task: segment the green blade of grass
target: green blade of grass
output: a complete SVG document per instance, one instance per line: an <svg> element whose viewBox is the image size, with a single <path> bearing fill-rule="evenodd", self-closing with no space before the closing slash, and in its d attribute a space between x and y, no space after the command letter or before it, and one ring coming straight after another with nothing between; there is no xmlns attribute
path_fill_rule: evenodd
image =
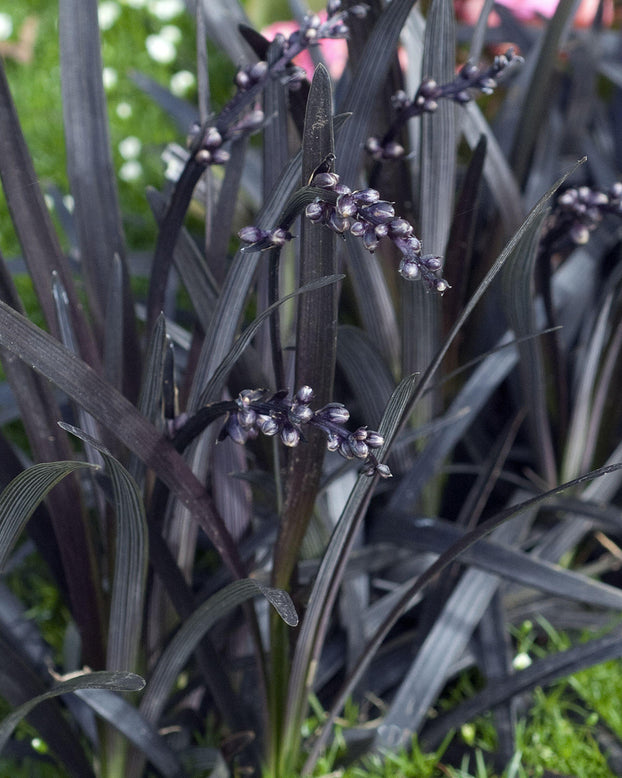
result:
<svg viewBox="0 0 622 778"><path fill-rule="evenodd" d="M622 636L619 630L615 630L612 634L591 640L586 643L552 655L536 661L526 669L498 681L438 720L427 730L423 740L427 747L440 742L448 731L466 721L470 721L480 713L505 700L581 670L612 659L619 658L622 654Z"/></svg>
<svg viewBox="0 0 622 778"><path fill-rule="evenodd" d="M622 463L598 469L516 505L511 506L482 523L476 529L469 532L439 556L437 560L429 566L405 592L362 651L355 669L348 677L335 698L327 719L324 724L303 771L303 776L308 773L319 754L336 716L391 628L417 594L422 590L465 551L498 527L526 511L530 510L563 491L570 489L588 481L622 470ZM470 594L476 598L481 579L476 579L474 584L471 576L468 582ZM476 600L473 607L481 607L482 603Z"/></svg>

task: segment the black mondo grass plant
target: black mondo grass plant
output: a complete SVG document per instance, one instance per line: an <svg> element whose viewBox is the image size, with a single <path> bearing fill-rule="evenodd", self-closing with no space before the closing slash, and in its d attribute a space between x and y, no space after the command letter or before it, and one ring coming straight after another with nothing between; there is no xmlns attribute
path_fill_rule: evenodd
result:
<svg viewBox="0 0 622 778"><path fill-rule="evenodd" d="M620 246L620 36L597 14L590 29L573 28L573 0L562 0L551 20L528 27L500 8L496 27L485 24L493 4L487 1L474 29L457 22L450 0L351 3L330 0L326 9L301 13L297 30L268 42L232 0L186 4L195 18L199 106L189 105L143 76L136 81L178 121L193 115L185 149L172 138L165 155L178 166L146 194L158 227L144 296L133 294L138 259L126 240L111 157L96 0L59 0L60 65L68 180L75 208L50 217L11 94L11 63L0 64L0 178L44 327L30 321L15 286L12 260L0 261L0 338L6 423L0 436L0 698L0 763L81 776L316 776L347 702L357 703L361 718L342 723L332 776L363 755L413 746L434 750L461 726L488 712L497 732L494 771L516 759L516 721L530 689L622 654L619 620L622 596L616 551L622 534L620 360L622 342ZM512 660L511 626L542 615L556 628L591 628L597 636L519 669ZM51 581L63 613L57 643L32 619L21 579L34 564ZM212 104L208 53L216 43L238 67L228 103ZM441 703L449 683L469 669L478 674L480 689L453 707ZM330 76L322 42L346 39L349 59L342 73ZM455 736L442 764L445 775L470 749ZM307 50L317 60L312 79L293 59ZM43 755L29 746L24 719L46 745Z"/></svg>

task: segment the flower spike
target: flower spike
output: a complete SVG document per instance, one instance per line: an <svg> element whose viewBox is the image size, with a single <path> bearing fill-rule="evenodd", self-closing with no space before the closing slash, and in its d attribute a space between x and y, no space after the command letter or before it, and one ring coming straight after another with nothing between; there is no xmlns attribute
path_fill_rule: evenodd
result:
<svg viewBox="0 0 622 778"><path fill-rule="evenodd" d="M285 446L294 447L305 440L304 429L307 425L322 431L326 437L326 443L328 451L336 451L346 459L358 459L363 461L362 473L369 476L377 474L384 478L392 477L387 465L379 463L373 452L384 444L384 438L380 433L363 426L350 433L343 425L349 420L350 413L342 404L333 402L316 411L309 406L314 396L312 388L305 385L292 397L281 391L269 397L265 389L243 390L235 401L237 408L229 413L219 436L219 441L229 437L236 443L243 444L261 434L269 436L279 436Z"/></svg>

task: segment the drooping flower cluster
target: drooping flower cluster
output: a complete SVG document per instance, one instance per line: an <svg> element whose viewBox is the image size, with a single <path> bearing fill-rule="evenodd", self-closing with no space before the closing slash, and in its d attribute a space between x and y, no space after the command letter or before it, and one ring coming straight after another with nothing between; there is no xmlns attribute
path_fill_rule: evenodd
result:
<svg viewBox="0 0 622 778"><path fill-rule="evenodd" d="M477 66L470 62L465 63L451 82L441 85L431 78L423 79L412 101L401 89L391 98L397 114L395 120L383 138L369 137L365 146L367 152L376 160L389 159L397 159L405 155L405 148L395 139L403 125L411 118L436 111L440 99L448 99L461 104L469 103L473 98L475 92L491 94L498 85L498 80L510 66L523 62L523 58L518 55L510 48L505 53L495 57L492 65L488 67Z"/></svg>
<svg viewBox="0 0 622 778"><path fill-rule="evenodd" d="M278 34L271 43L269 61L262 60L240 68L235 75L236 94L214 121L202 126L197 124L192 127L188 137L188 144L196 162L204 166L227 163L230 154L223 148L223 144L242 133L255 131L263 125L265 116L255 101L270 78L280 78L292 89L299 88L306 75L305 69L292 64L293 59L311 46L317 44L320 40L346 38L348 34L347 16L360 17L366 15L366 6L362 4L342 9L342 0L328 0L325 19L316 14L305 16L302 25L288 36Z"/></svg>
<svg viewBox="0 0 622 778"><path fill-rule="evenodd" d="M310 186L318 190L326 190L326 197L320 194L306 207L305 214L312 222L323 224L342 236L346 231L362 240L365 247L370 253L374 252L383 238L389 238L402 254L398 272L408 281L422 279L429 289L442 293L451 287L439 274L442 267L441 258L435 255L423 255L421 241L415 236L413 226L406 220L396 215L392 202L381 200L378 190L367 188L353 191L348 187L339 183L339 176L332 172L319 172L311 179ZM250 248L263 249L281 246L293 237L289 231L280 226L272 230L263 230L254 226L248 226L241 229L238 234L241 239L251 244Z"/></svg>
<svg viewBox="0 0 622 778"><path fill-rule="evenodd" d="M230 412L219 437L220 441L228 436L237 444L243 444L262 433L268 436L278 436L287 447L294 447L304 440L304 429L306 425L319 429L325 434L327 449L338 453L346 459L360 459L363 463L362 472L369 476L377 474L384 478L390 477L391 473L387 465L378 463L373 451L383 446L384 440L379 433L363 426L350 433L343 425L349 420L349 411L341 403L329 403L315 412L310 406L314 394L310 386L302 386L292 398L287 391L280 391L270 396L265 389L243 390L236 400L237 410Z"/></svg>
<svg viewBox="0 0 622 778"><path fill-rule="evenodd" d="M601 222L605 214L611 214L622 217L622 183L616 182L606 191L596 188L585 186L567 189L557 198L556 207L553 213L554 230L561 235L566 234L575 245L581 245L588 242L590 234Z"/></svg>

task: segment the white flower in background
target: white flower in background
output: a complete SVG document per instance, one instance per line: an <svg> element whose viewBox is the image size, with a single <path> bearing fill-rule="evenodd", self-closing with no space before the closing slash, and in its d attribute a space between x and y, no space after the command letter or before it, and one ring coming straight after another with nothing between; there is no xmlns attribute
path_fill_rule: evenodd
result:
<svg viewBox="0 0 622 778"><path fill-rule="evenodd" d="M142 165L136 159L132 159L125 162L121 167L119 171L119 177L126 182L131 182L135 181L141 177L143 172Z"/></svg>
<svg viewBox="0 0 622 778"><path fill-rule="evenodd" d="M155 16L162 21L167 21L174 18L182 13L186 9L183 0L151 0L148 4L148 10Z"/></svg>
<svg viewBox="0 0 622 778"><path fill-rule="evenodd" d="M170 42L174 45L180 44L182 37L182 33L179 27L172 25L164 25L160 31L159 35Z"/></svg>
<svg viewBox="0 0 622 778"><path fill-rule="evenodd" d="M0 13L0 40L7 40L12 35L13 29L13 23L12 18L9 14L5 13Z"/></svg>
<svg viewBox="0 0 622 778"><path fill-rule="evenodd" d="M103 72L103 82L105 90L109 90L115 87L118 81L118 73L114 68L110 67L104 67Z"/></svg>
<svg viewBox="0 0 622 778"><path fill-rule="evenodd" d="M524 652L520 652L513 658L512 665L514 669L519 671L527 668L532 664L532 660L528 653Z"/></svg>
<svg viewBox="0 0 622 778"><path fill-rule="evenodd" d="M128 160L136 159L140 154L142 147L140 139L134 136L128 136L121 141L118 146L119 152L123 159Z"/></svg>
<svg viewBox="0 0 622 778"><path fill-rule="evenodd" d="M169 64L173 62L177 55L177 51L175 45L170 41L160 35L149 35L146 39L146 46L149 56L155 61L162 64Z"/></svg>
<svg viewBox="0 0 622 778"><path fill-rule="evenodd" d="M99 26L101 30L107 30L111 28L117 20L121 13L121 9L120 5L112 0L107 0L101 3L98 8L98 14Z"/></svg>
<svg viewBox="0 0 622 778"><path fill-rule="evenodd" d="M127 119L131 117L133 112L132 106L127 102L123 101L118 103L116 107L116 112L118 117L122 119Z"/></svg>
<svg viewBox="0 0 622 778"><path fill-rule="evenodd" d="M196 78L194 74L187 70L182 70L175 73L170 80L170 88L172 93L178 97L182 97L188 93L196 84Z"/></svg>
<svg viewBox="0 0 622 778"><path fill-rule="evenodd" d="M45 204L48 210L48 211L52 212L54 209L55 204L54 202L54 198L48 193L44 193L44 198Z"/></svg>
<svg viewBox="0 0 622 778"><path fill-rule="evenodd" d="M71 194L66 194L68 195L63 196L62 201L64 205L68 212L73 213L75 206L75 200Z"/></svg>

